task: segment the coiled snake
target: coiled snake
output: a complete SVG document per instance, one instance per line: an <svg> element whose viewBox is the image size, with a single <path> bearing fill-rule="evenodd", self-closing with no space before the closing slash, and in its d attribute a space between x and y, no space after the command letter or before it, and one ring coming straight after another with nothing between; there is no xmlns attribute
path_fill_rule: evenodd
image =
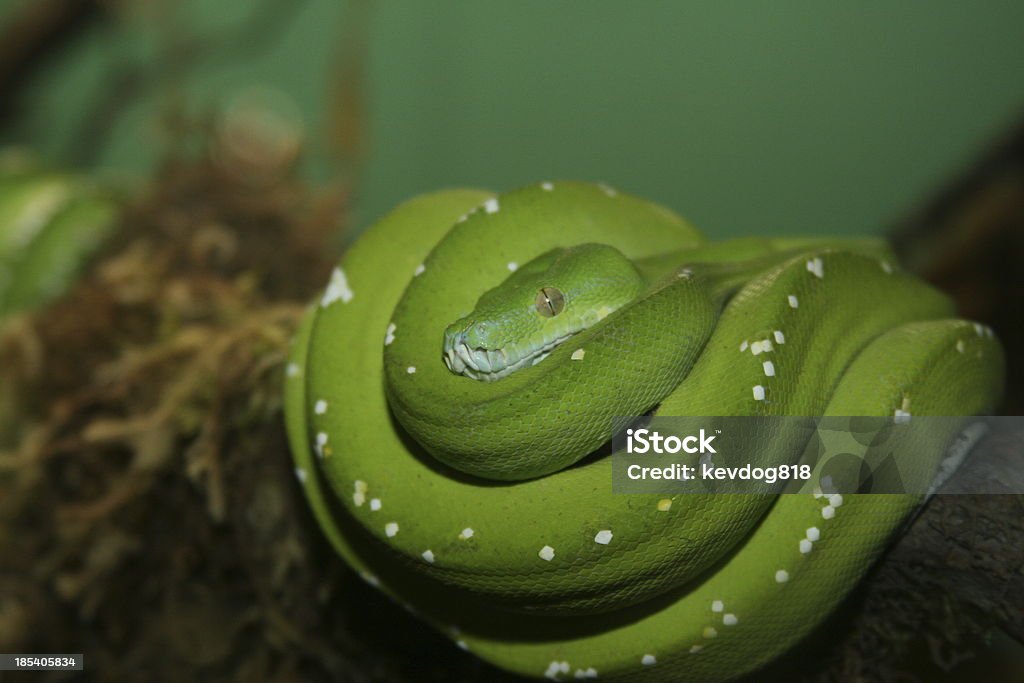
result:
<svg viewBox="0 0 1024 683"><path fill-rule="evenodd" d="M287 370L285 408L298 477L324 531L343 558L362 576L433 623L460 646L501 667L533 677L723 682L749 672L794 646L850 592L918 504L921 496L797 494L774 496L612 494L607 460L592 453L608 441L613 417L654 412L663 415L970 415L988 412L1001 391L1003 355L988 329L956 318L949 299L898 268L882 245L840 240L745 240L711 243L667 209L600 185L556 181L500 195L460 189L421 196L399 207L364 234L345 255L298 334Z"/></svg>

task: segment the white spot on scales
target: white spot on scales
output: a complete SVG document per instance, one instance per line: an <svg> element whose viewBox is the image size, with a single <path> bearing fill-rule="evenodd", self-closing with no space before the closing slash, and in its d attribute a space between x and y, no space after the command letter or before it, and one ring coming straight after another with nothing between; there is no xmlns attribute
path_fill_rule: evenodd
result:
<svg viewBox="0 0 1024 683"><path fill-rule="evenodd" d="M353 502L357 507L361 507L365 502L365 497L367 489L368 488L366 482L361 480L355 480L354 483Z"/></svg>
<svg viewBox="0 0 1024 683"><path fill-rule="evenodd" d="M544 676L552 680L556 680L560 674L568 674L570 670L569 662L565 661L552 661L545 672Z"/></svg>
<svg viewBox="0 0 1024 683"><path fill-rule="evenodd" d="M904 394L900 407L894 411L894 422L897 424L903 424L909 422L912 416L910 411L911 405L910 397Z"/></svg>
<svg viewBox="0 0 1024 683"><path fill-rule="evenodd" d="M321 300L321 306L326 307L340 299L343 303L347 303L353 299L354 294L348 283L346 276L341 267L336 267L332 272L328 285Z"/></svg>
<svg viewBox="0 0 1024 683"><path fill-rule="evenodd" d="M824 276L823 260L819 257L809 260L806 264L807 270L821 280Z"/></svg>

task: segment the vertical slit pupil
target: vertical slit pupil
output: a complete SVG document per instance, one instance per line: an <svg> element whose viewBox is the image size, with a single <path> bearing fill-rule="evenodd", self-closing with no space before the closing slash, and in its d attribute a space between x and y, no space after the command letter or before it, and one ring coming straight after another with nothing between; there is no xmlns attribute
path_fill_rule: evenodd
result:
<svg viewBox="0 0 1024 683"><path fill-rule="evenodd" d="M536 309L543 317L553 317L559 314L564 308L564 295L559 289L552 287L543 287L538 292L535 302Z"/></svg>

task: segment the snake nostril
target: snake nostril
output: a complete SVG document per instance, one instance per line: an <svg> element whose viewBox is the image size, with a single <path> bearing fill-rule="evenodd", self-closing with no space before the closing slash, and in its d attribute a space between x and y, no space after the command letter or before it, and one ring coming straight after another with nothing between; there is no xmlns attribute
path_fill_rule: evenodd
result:
<svg viewBox="0 0 1024 683"><path fill-rule="evenodd" d="M487 322L472 322L467 326L463 336L463 342L472 349L483 349L488 347L486 342L489 326Z"/></svg>

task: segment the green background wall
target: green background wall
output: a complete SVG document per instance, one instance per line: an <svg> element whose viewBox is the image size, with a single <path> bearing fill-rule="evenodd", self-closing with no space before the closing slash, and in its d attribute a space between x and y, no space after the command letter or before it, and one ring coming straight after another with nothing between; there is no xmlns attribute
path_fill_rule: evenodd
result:
<svg viewBox="0 0 1024 683"><path fill-rule="evenodd" d="M1024 2L1012 2L653 2L446 1L388 0L373 7L367 27L367 153L357 194L358 220L362 225L412 193L455 184L508 188L535 180L571 177L602 180L671 205L710 233L721 236L757 232L878 232L952 174L1024 112ZM116 24L97 28L54 63L33 88L8 141L28 142L58 161L71 156L75 138L85 134L81 122L113 65L152 62L169 34L229 26L243 18L257 2L180 2L177 10L127 12ZM209 107L254 84L267 84L288 94L300 109L312 144L305 171L324 179L335 169L323 139L330 121L329 88L354 17L351 7L336 0L289 0L298 8L269 47L237 60L212 60L173 93L196 107ZM167 93L126 103L97 162L111 174L123 176L152 164L157 148L155 116Z"/></svg>

